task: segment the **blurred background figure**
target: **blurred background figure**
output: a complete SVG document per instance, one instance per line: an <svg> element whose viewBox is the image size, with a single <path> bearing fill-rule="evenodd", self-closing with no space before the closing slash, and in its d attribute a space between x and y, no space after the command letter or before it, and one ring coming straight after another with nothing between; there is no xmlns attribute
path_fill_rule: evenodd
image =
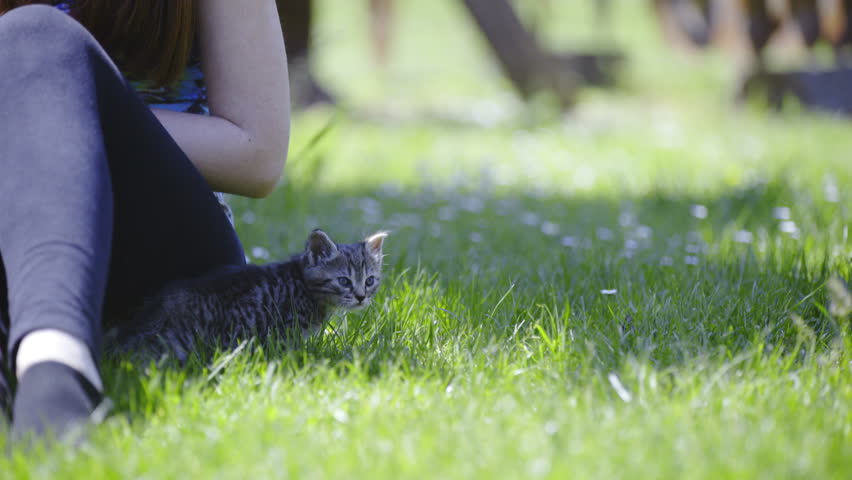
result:
<svg viewBox="0 0 852 480"><path fill-rule="evenodd" d="M749 98L762 98L775 109L781 109L787 98L794 98L804 106L840 113L852 113L852 103L846 100L845 85L852 82L848 67L852 42L852 0L644 0L656 13L664 38L673 45L695 51L717 48L729 55L732 62L741 66L734 97L739 103ZM613 48L590 51L555 51L546 47L540 37L539 24L554 23L552 0L452 0L466 11L497 62L501 71L521 99L529 101L539 95L548 95L561 109L568 109L576 102L578 91L587 86L610 87L615 85L625 59L621 52ZM336 103L335 96L317 82L310 65L314 0L278 0L290 61L293 102L297 108L326 103ZM387 66L391 46L396 37L406 35L405 31L394 32L394 0L364 0L363 5L370 10L369 35L376 64L381 67ZM598 30L605 36L609 12L619 4L610 0L590 0ZM827 62L822 50L831 50L831 59ZM534 15L518 15L517 6L524 12Z"/></svg>
<svg viewBox="0 0 852 480"><path fill-rule="evenodd" d="M781 109L787 98L795 98L802 106L843 114L852 114L852 72L846 51L852 42L852 0L653 0L663 32L673 44L684 44L698 50L715 45L734 55L739 48L749 52L750 60L742 71L736 97L739 102L760 95L772 108ZM820 55L820 44L829 45L833 53L831 61L825 61Z"/></svg>
<svg viewBox="0 0 852 480"><path fill-rule="evenodd" d="M654 7L659 18L664 33L670 41L679 43L684 42L696 47L701 48L708 46L711 40L712 25L711 10L711 0L654 0Z"/></svg>
<svg viewBox="0 0 852 480"><path fill-rule="evenodd" d="M391 34L393 0L370 0L370 23L371 37L375 56L378 63L383 66L387 64L390 46Z"/></svg>
<svg viewBox="0 0 852 480"><path fill-rule="evenodd" d="M618 51L594 52L551 52L542 46L531 29L525 26L508 0L460 0L487 42L499 63L503 72L523 99L528 100L540 93L551 94L562 108L569 108L574 102L578 89L586 85L599 86L613 86L615 82L618 68L624 59ZM324 103L335 103L335 97L318 83L311 71L310 61L313 12L313 0L277 0L285 36L290 67L291 89L294 107L301 108ZM369 0L371 37L376 60L381 65L386 63L392 38L393 0ZM598 20L604 23L610 0L590 0L595 2Z"/></svg>
<svg viewBox="0 0 852 480"><path fill-rule="evenodd" d="M764 50L772 37L781 26L783 18L776 12L771 11L770 5L764 0L741 0L744 12L748 40L755 64L755 70L761 71L765 71Z"/></svg>
<svg viewBox="0 0 852 480"><path fill-rule="evenodd" d="M814 47L820 35L820 15L818 11L817 0L789 0L789 12L792 21L798 29L805 47L809 51Z"/></svg>
<svg viewBox="0 0 852 480"><path fill-rule="evenodd" d="M329 92L319 85L312 73L310 66L310 59L313 16L313 5L311 0L276 0L284 34L289 68L291 96L294 107L301 108L316 104L333 103L336 101Z"/></svg>
<svg viewBox="0 0 852 480"><path fill-rule="evenodd" d="M850 63L849 48L852 44L852 0L825 0L820 3L824 5L825 13L825 19L822 23L822 33L831 45L835 56L835 62L839 65L847 65Z"/></svg>
<svg viewBox="0 0 852 480"><path fill-rule="evenodd" d="M543 91L553 95L564 109L573 104L578 89L584 85L611 86L615 81L616 71L623 58L618 52L588 53L555 53L544 48L538 41L534 34L524 26L508 0L462 0L465 6L488 43L505 74L523 99L528 99ZM600 17L605 16L605 9L598 9ZM594 0L599 5L607 6L599 0Z"/></svg>

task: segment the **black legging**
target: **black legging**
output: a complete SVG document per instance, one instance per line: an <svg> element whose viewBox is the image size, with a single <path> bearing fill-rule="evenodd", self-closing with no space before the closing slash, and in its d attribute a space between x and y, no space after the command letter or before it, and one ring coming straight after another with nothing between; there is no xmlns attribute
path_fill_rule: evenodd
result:
<svg viewBox="0 0 852 480"><path fill-rule="evenodd" d="M73 19L49 6L26 6L0 16L0 266L0 308L2 344L9 359L22 337L35 329L61 329L88 344L97 359L101 341L102 323L111 328L145 297L170 281L202 274L220 265L245 263L242 246L206 182L89 33Z"/></svg>

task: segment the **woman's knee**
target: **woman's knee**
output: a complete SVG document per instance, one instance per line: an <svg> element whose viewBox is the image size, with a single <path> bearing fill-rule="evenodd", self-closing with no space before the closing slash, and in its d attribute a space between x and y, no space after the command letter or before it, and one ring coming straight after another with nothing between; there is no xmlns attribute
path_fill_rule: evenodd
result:
<svg viewBox="0 0 852 480"><path fill-rule="evenodd" d="M54 7L42 5L30 5L16 8L0 16L0 68L5 72L33 68L44 69L56 64L58 59L63 62L73 59L81 60L81 56L91 49L96 43L86 29L70 16Z"/></svg>

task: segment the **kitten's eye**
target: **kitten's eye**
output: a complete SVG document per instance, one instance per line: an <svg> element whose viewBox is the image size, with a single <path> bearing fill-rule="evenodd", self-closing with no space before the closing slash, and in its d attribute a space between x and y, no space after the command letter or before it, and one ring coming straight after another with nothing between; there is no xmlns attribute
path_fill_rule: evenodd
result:
<svg viewBox="0 0 852 480"><path fill-rule="evenodd" d="M346 277L338 277L338 279L337 279L340 285L344 287L348 287L351 286L351 281Z"/></svg>
<svg viewBox="0 0 852 480"><path fill-rule="evenodd" d="M375 282L375 277L373 276L369 276L365 281L365 286L369 287L373 285Z"/></svg>

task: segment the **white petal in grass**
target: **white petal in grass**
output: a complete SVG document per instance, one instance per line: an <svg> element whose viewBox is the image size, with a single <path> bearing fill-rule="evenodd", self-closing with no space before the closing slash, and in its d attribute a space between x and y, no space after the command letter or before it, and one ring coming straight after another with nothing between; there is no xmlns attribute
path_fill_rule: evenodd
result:
<svg viewBox="0 0 852 480"><path fill-rule="evenodd" d="M378 191L379 195L389 198L395 198L399 196L402 192L401 188L398 184L392 183L385 183L381 185Z"/></svg>
<svg viewBox="0 0 852 480"><path fill-rule="evenodd" d="M619 225L625 228L632 226L636 223L636 215L629 211L624 211L620 213L618 220Z"/></svg>
<svg viewBox="0 0 852 480"><path fill-rule="evenodd" d="M454 208L447 206L442 206L438 211L438 218L442 221L453 221L456 217L456 211Z"/></svg>
<svg viewBox="0 0 852 480"><path fill-rule="evenodd" d="M836 318L844 318L852 314L852 291L839 276L834 276L828 280L827 285L829 304L829 313Z"/></svg>
<svg viewBox="0 0 852 480"><path fill-rule="evenodd" d="M538 215L532 212L524 212L521 216L521 222L528 226L534 226L539 224L539 219Z"/></svg>
<svg viewBox="0 0 852 480"><path fill-rule="evenodd" d="M249 210L248 210L243 213L244 214L240 217L243 224L254 224L256 220L256 215L253 211Z"/></svg>
<svg viewBox="0 0 852 480"><path fill-rule="evenodd" d="M516 179L515 172L508 169L502 169L498 170L498 174L495 179L495 185L503 187L513 185Z"/></svg>
<svg viewBox="0 0 852 480"><path fill-rule="evenodd" d="M559 426L557 422L553 420L550 420L545 423L543 428L545 433L550 436L554 435L558 432L559 428Z"/></svg>
<svg viewBox="0 0 852 480"><path fill-rule="evenodd" d="M511 197L509 198L501 198L496 201L496 206L498 211L512 212L516 212L521 208L521 203L519 199L515 197Z"/></svg>
<svg viewBox="0 0 852 480"><path fill-rule="evenodd" d="M673 121L662 120L662 121L656 120L652 123L656 124L655 132L656 134L658 144L663 148L672 150L681 148L681 146L685 144L685 139L680 125Z"/></svg>
<svg viewBox="0 0 852 480"><path fill-rule="evenodd" d="M382 211L381 203L375 199L370 197L363 197L358 200L359 207L365 215L381 215Z"/></svg>
<svg viewBox="0 0 852 480"><path fill-rule="evenodd" d="M271 257L270 253L265 247L256 246L251 248L251 256L257 259L266 260Z"/></svg>
<svg viewBox="0 0 852 480"><path fill-rule="evenodd" d="M626 239L624 243L624 249L630 251L635 250L639 248L639 244L636 240L630 239Z"/></svg>
<svg viewBox="0 0 852 480"><path fill-rule="evenodd" d="M686 252L692 254L696 254L701 252L702 248L700 245L689 244L685 246L685 248Z"/></svg>
<svg viewBox="0 0 852 480"><path fill-rule="evenodd" d="M795 222L790 220L786 220L779 223L779 228L783 233L793 234L798 232L798 228Z"/></svg>
<svg viewBox="0 0 852 480"><path fill-rule="evenodd" d="M430 233L434 238L440 237L441 233L441 228L440 224L434 223L430 225Z"/></svg>
<svg viewBox="0 0 852 480"><path fill-rule="evenodd" d="M742 150L744 154L748 157L752 159L760 159L763 155L765 151L765 147L763 142L759 139L755 137L746 137L742 143Z"/></svg>
<svg viewBox="0 0 852 480"><path fill-rule="evenodd" d="M651 238L653 234L653 229L646 225L638 225L634 231L634 235L641 240L646 240Z"/></svg>
<svg viewBox="0 0 852 480"><path fill-rule="evenodd" d="M613 295L617 294L618 289L603 289L599 292L603 295Z"/></svg>
<svg viewBox="0 0 852 480"><path fill-rule="evenodd" d="M347 423L349 419L349 417L348 413L344 410L338 408L334 410L333 409L332 415L335 420L341 423Z"/></svg>
<svg viewBox="0 0 852 480"><path fill-rule="evenodd" d="M825 180L823 188L825 200L831 203L835 203L839 201L839 190L836 182L833 176L827 176Z"/></svg>
<svg viewBox="0 0 852 480"><path fill-rule="evenodd" d="M479 179L479 190L486 192L491 191L496 184L497 170L492 166L497 163L497 159L487 156L482 158L482 162L486 165L480 168L478 177Z"/></svg>
<svg viewBox="0 0 852 480"><path fill-rule="evenodd" d="M699 263L699 258L696 256L687 256L684 258L684 262L688 265L698 265Z"/></svg>
<svg viewBox="0 0 852 480"><path fill-rule="evenodd" d="M666 241L669 250L674 250L680 248L681 244L682 244L682 240L678 234L676 234L669 237Z"/></svg>
<svg viewBox="0 0 852 480"><path fill-rule="evenodd" d="M615 373L609 373L608 378L609 382L616 392L616 393L624 402L628 403L632 401L632 396L628 390L624 386L619 379Z"/></svg>
<svg viewBox="0 0 852 480"><path fill-rule="evenodd" d="M744 230L738 230L734 235L734 241L738 243L742 243L747 244L751 243L753 240L753 235L750 231Z"/></svg>
<svg viewBox="0 0 852 480"><path fill-rule="evenodd" d="M549 221L545 221L540 228L542 232L546 235L551 236L556 236L559 232L559 226L554 223Z"/></svg>
<svg viewBox="0 0 852 480"><path fill-rule="evenodd" d="M478 213L482 212L485 206L484 201L477 197L471 196L462 198L461 202L461 207L465 210L472 213Z"/></svg>
<svg viewBox="0 0 852 480"><path fill-rule="evenodd" d="M469 237L471 242L478 243L480 243L483 239L483 237L481 233L477 232L472 232Z"/></svg>
<svg viewBox="0 0 852 480"><path fill-rule="evenodd" d="M579 166L574 173L573 184L579 189L588 189L595 185L596 178L596 173L594 169L588 166Z"/></svg>
<svg viewBox="0 0 852 480"><path fill-rule="evenodd" d="M489 100L478 102L472 105L468 112L470 120L482 127L493 127L501 122L505 121L511 117L512 111L506 104L498 101Z"/></svg>
<svg viewBox="0 0 852 480"><path fill-rule="evenodd" d="M598 227L596 230L596 234L599 240L606 241L610 241L614 238L614 234L612 230L608 228L604 227Z"/></svg>
<svg viewBox="0 0 852 480"><path fill-rule="evenodd" d="M703 242L703 237L700 232L693 230L688 232L687 231L686 237L687 241L694 244L702 244Z"/></svg>
<svg viewBox="0 0 852 480"><path fill-rule="evenodd" d="M791 212L789 208L781 206L773 208L773 218L781 220L788 220L791 216Z"/></svg>
<svg viewBox="0 0 852 480"><path fill-rule="evenodd" d="M690 207L690 214L694 217L699 219L703 219L707 218L708 214L708 210L706 206L699 204L695 204Z"/></svg>
<svg viewBox="0 0 852 480"><path fill-rule="evenodd" d="M669 256L663 256L660 260L660 265L663 266L673 266L674 262L673 258Z"/></svg>
<svg viewBox="0 0 852 480"><path fill-rule="evenodd" d="M578 246L578 242L576 238L572 236L563 236L561 239L561 244L566 247L570 247L573 248Z"/></svg>
<svg viewBox="0 0 852 480"><path fill-rule="evenodd" d="M548 475L551 471L552 467L550 458L546 457L542 457L535 459L530 463L528 471L531 476L536 477L540 477Z"/></svg>

